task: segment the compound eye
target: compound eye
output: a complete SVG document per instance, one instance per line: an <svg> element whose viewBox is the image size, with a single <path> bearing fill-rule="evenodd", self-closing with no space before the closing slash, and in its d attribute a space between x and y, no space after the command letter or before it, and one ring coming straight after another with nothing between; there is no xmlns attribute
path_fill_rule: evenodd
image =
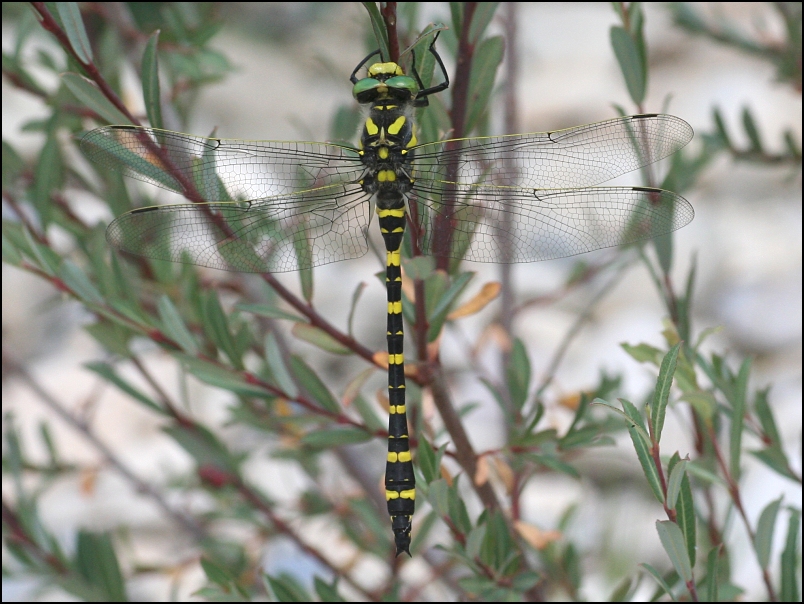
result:
<svg viewBox="0 0 804 604"><path fill-rule="evenodd" d="M360 103L371 102L377 95L377 88L383 84L379 80L372 78L363 78L356 83L353 87L353 97Z"/></svg>
<svg viewBox="0 0 804 604"><path fill-rule="evenodd" d="M385 81L385 83L396 97L400 97L409 96L409 98L415 98L419 91L419 87L415 79L410 76L403 75L393 77Z"/></svg>

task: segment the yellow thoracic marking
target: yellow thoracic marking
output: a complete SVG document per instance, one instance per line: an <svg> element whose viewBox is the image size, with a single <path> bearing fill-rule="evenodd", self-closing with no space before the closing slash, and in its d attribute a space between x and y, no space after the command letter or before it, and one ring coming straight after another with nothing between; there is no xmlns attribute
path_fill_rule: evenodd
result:
<svg viewBox="0 0 804 604"><path fill-rule="evenodd" d="M391 217L401 218L404 217L405 212L404 208L396 209L383 209L377 208L376 212L380 218Z"/></svg>
<svg viewBox="0 0 804 604"><path fill-rule="evenodd" d="M388 148L383 146L379 148L378 153L379 157L384 160L388 158L389 152Z"/></svg>
<svg viewBox="0 0 804 604"><path fill-rule="evenodd" d="M394 251L387 251L387 266L400 266L400 250Z"/></svg>
<svg viewBox="0 0 804 604"><path fill-rule="evenodd" d="M394 182L396 179L396 175L394 171L390 170L380 170L377 174L377 178L379 182Z"/></svg>
<svg viewBox="0 0 804 604"><path fill-rule="evenodd" d="M378 127L371 118L367 118L365 125L366 129L369 135L376 135L379 131Z"/></svg>
<svg viewBox="0 0 804 604"><path fill-rule="evenodd" d="M390 110L395 109L398 107L395 105L387 105L384 107L386 110Z"/></svg>
<svg viewBox="0 0 804 604"><path fill-rule="evenodd" d="M402 304L400 300L395 302L388 302L388 314L400 314L402 311Z"/></svg>
<svg viewBox="0 0 804 604"><path fill-rule="evenodd" d="M416 133L416 130L415 125L412 130L412 134L411 139L405 147L410 148L418 144Z"/></svg>
<svg viewBox="0 0 804 604"><path fill-rule="evenodd" d="M406 116L399 116L388 128L388 132L392 135L397 135L406 122Z"/></svg>
<svg viewBox="0 0 804 604"><path fill-rule="evenodd" d="M389 354L389 364L392 365L396 364L400 364L400 365L404 363L404 354ZM389 307L390 305L392 303L389 303ZM401 303L399 303L401 307ZM396 304L398 303L393 303Z"/></svg>
<svg viewBox="0 0 804 604"><path fill-rule="evenodd" d="M399 493L395 491L387 490L386 491L386 499L389 500L395 499L399 498Z"/></svg>
<svg viewBox="0 0 804 604"><path fill-rule="evenodd" d="M368 70L368 75L371 77L385 74L399 76L404 75L404 73L399 65L393 62L389 62L385 63L376 63L370 66Z"/></svg>
<svg viewBox="0 0 804 604"><path fill-rule="evenodd" d="M399 493L399 497L403 498L404 499L408 499L415 500L415 489L410 489L408 490L404 490Z"/></svg>

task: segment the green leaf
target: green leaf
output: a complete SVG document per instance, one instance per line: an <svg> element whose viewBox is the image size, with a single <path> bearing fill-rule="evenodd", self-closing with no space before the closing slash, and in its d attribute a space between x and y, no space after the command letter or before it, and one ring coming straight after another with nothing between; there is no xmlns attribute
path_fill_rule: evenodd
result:
<svg viewBox="0 0 804 604"><path fill-rule="evenodd" d="M163 329L168 336L181 347L183 351L190 355L197 355L199 350L197 342L185 324L179 312L168 296L163 294L159 299L157 306Z"/></svg>
<svg viewBox="0 0 804 604"><path fill-rule="evenodd" d="M488 103L495 80L496 72L502 60L504 48L503 37L495 36L483 40L477 48L472 64L470 77L467 114L465 129L466 133L472 132L487 108Z"/></svg>
<svg viewBox="0 0 804 604"><path fill-rule="evenodd" d="M670 477L668 481L667 496L666 504L669 509L674 510L676 506L676 501L681 489L681 484L683 479L686 475L685 471L687 461L681 460L671 469Z"/></svg>
<svg viewBox="0 0 804 604"><path fill-rule="evenodd" d="M81 62L85 65L89 65L93 60L93 55L91 45L88 39L77 2L57 2L53 3L57 10L59 19L70 43L71 47Z"/></svg>
<svg viewBox="0 0 804 604"><path fill-rule="evenodd" d="M144 404L153 410L160 414L165 414L165 410L158 405L157 403L127 382L117 374L112 366L106 363L100 362L91 362L83 364L86 368L101 376L107 381L113 384L125 393Z"/></svg>
<svg viewBox="0 0 804 604"><path fill-rule="evenodd" d="M69 289L73 291L77 297L86 303L100 305L104 305L104 298L95 286L81 269L70 260L65 260L59 271L59 276Z"/></svg>
<svg viewBox="0 0 804 604"><path fill-rule="evenodd" d="M632 101L637 105L641 105L645 97L647 83L646 78L647 71L637 45L631 35L623 28L619 26L613 26L610 30L610 41L624 77Z"/></svg>
<svg viewBox="0 0 804 604"><path fill-rule="evenodd" d="M642 424L642 419L635 407L630 402L625 399L619 399L625 411L618 409L603 399L597 398L590 403L590 405L602 406L609 410L614 412L622 417L626 421L627 425L635 427L636 432L643 440L645 446L650 447L651 443L650 437Z"/></svg>
<svg viewBox="0 0 804 604"><path fill-rule="evenodd" d="M338 577L334 577L332 584L329 584L317 576L314 579L314 588L322 603L323 602L345 602L346 600L339 594L337 589Z"/></svg>
<svg viewBox="0 0 804 604"><path fill-rule="evenodd" d="M758 520L754 538L754 548L756 552L758 561L761 569L766 570L770 562L770 558L773 535L776 519L783 497L781 497L769 503L763 510Z"/></svg>
<svg viewBox="0 0 804 604"><path fill-rule="evenodd" d="M662 486L657 469L654 464L649 448L634 426L633 425L628 427L629 434L631 437L639 461L651 489L657 499L660 503L664 503L664 495L662 490Z"/></svg>
<svg viewBox="0 0 804 604"><path fill-rule="evenodd" d="M238 369L243 368L241 355L236 348L230 329L227 317L221 306L216 291L209 291L205 297L202 310L204 315L202 324L205 332L212 342L226 354L233 366Z"/></svg>
<svg viewBox="0 0 804 604"><path fill-rule="evenodd" d="M728 132L725 125L725 122L720 111L717 107L713 107L713 120L715 123L716 132L724 145L729 148L733 148Z"/></svg>
<svg viewBox="0 0 804 604"><path fill-rule="evenodd" d="M428 342L434 341L440 334L444 322L454 303L474 276L474 273L464 272L453 279L448 289L441 294L434 306L428 315L429 328L428 333Z"/></svg>
<svg viewBox="0 0 804 604"><path fill-rule="evenodd" d="M683 535L678 525L670 521L657 521L656 526L661 542L676 571L686 584L693 580L691 564L688 556Z"/></svg>
<svg viewBox="0 0 804 604"><path fill-rule="evenodd" d="M204 556L202 556L199 561L203 571L210 582L226 587L235 580L234 575L227 569Z"/></svg>
<svg viewBox="0 0 804 604"><path fill-rule="evenodd" d="M248 312L256 315L274 319L289 320L296 322L300 322L304 320L298 315L281 309L271 304L252 304L238 303L234 309L244 312Z"/></svg>
<svg viewBox="0 0 804 604"><path fill-rule="evenodd" d="M380 52L381 59L384 61L391 61L389 46L388 36L384 20L375 2L362 2L363 6L368 11L372 27Z"/></svg>
<svg viewBox="0 0 804 604"><path fill-rule="evenodd" d="M130 119L111 103L95 85L89 80L75 73L66 73L61 76L64 84L80 102L111 124L120 125L133 125Z"/></svg>
<svg viewBox="0 0 804 604"><path fill-rule="evenodd" d="M486 537L487 529L487 524L481 524L470 531L466 541L466 554L469 559L473 560L479 556L481 549Z"/></svg>
<svg viewBox="0 0 804 604"><path fill-rule="evenodd" d="M662 432L666 414L666 410L669 400L669 394L676 368L679 351L682 343L680 341L667 353L662 361L656 386L651 406L651 418L652 436L656 444L660 442Z"/></svg>
<svg viewBox="0 0 804 604"><path fill-rule="evenodd" d="M357 395L353 401L353 407L356 409L367 429L374 433L384 430L388 423L381 421L373 406L361 395ZM372 367L365 370L372 373L376 370Z"/></svg>
<svg viewBox="0 0 804 604"><path fill-rule="evenodd" d="M472 17L472 21L470 25L468 39L470 44L476 45L485 31L499 6L499 2L478 2Z"/></svg>
<svg viewBox="0 0 804 604"><path fill-rule="evenodd" d="M758 153L763 153L763 147L757 126L749 107L744 107L742 116L744 129L751 143L751 150Z"/></svg>
<svg viewBox="0 0 804 604"><path fill-rule="evenodd" d="M366 282L360 282L353 292L347 324L347 333L351 336L353 336L353 321L358 302L362 294L366 287Z"/></svg>
<svg viewBox="0 0 804 604"><path fill-rule="evenodd" d="M510 356L509 364L506 368L506 379L512 403L516 409L521 410L526 401L530 384L530 374L531 370L527 352L523 343L518 337L514 341Z"/></svg>
<svg viewBox="0 0 804 604"><path fill-rule="evenodd" d="M704 598L702 601L707 602L719 602L718 589L718 562L721 546L719 545L711 548L707 556L706 591L702 594Z"/></svg>
<svg viewBox="0 0 804 604"><path fill-rule="evenodd" d="M313 448L322 449L346 445L357 444L366 442L372 439L372 435L365 430L358 428L349 427L341 428L325 429L307 433L301 439L302 444L306 445Z"/></svg>
<svg viewBox="0 0 804 604"><path fill-rule="evenodd" d="M323 382L320 379L304 362L300 357L293 355L290 361L290 369L296 379L296 383L302 387L314 400L320 404L322 408L334 413L340 413L340 406Z"/></svg>
<svg viewBox="0 0 804 604"><path fill-rule="evenodd" d="M733 384L733 394L730 398L732 405L732 415L730 429L729 450L730 470L733 480L738 481L740 477L740 462L742 455L742 445L743 423L745 414L747 386L751 365L751 359L745 359L742 364Z"/></svg>
<svg viewBox="0 0 804 604"><path fill-rule="evenodd" d="M277 395L249 381L238 371L221 367L215 364L187 355L175 354L176 358L180 360L187 370L199 379L207 384L246 396L253 396L273 399Z"/></svg>
<svg viewBox="0 0 804 604"><path fill-rule="evenodd" d="M437 464L437 460L436 453L429 442L426 438L422 438L419 442L417 450L417 458L418 464L427 483L430 483L440 477L440 469Z"/></svg>
<svg viewBox="0 0 804 604"><path fill-rule="evenodd" d="M759 420L765 436L773 445L780 446L781 440L772 411L768 402L768 398L770 387L757 391L754 403L754 410Z"/></svg>
<svg viewBox="0 0 804 604"><path fill-rule="evenodd" d="M163 125L161 107L161 96L159 78L158 55L158 43L160 30L156 30L151 36L147 44L143 55L141 72L144 101L149 121L152 127L162 129Z"/></svg>
<svg viewBox="0 0 804 604"><path fill-rule="evenodd" d="M50 131L38 159L34 174L34 181L31 189L32 201L39 214L39 219L44 227L50 223L54 205L52 199L53 194L63 187L64 168L58 141L54 133Z"/></svg>
<svg viewBox="0 0 804 604"><path fill-rule="evenodd" d="M265 341L265 354L266 362L277 385L286 395L287 397L292 399L297 397L298 393L298 389L283 359L283 353L280 348L273 332L269 331L266 336Z"/></svg>
<svg viewBox="0 0 804 604"><path fill-rule="evenodd" d="M791 470L788 459L787 459L783 450L778 446L774 445L761 450L751 451L751 454L774 471L783 476L789 478L794 481L799 481L799 477Z"/></svg>
<svg viewBox="0 0 804 604"><path fill-rule="evenodd" d="M271 576L266 574L265 576L274 594L279 602L312 602L311 596L291 577L284 574L276 578L272 578Z"/></svg>
<svg viewBox="0 0 804 604"><path fill-rule="evenodd" d="M691 565L694 567L697 555L697 519L689 476L685 472L681 481L680 492L676 504L677 522L684 535L688 554Z"/></svg>
<svg viewBox="0 0 804 604"><path fill-rule="evenodd" d="M92 587L96 595L100 595L104 601L119 602L127 601L124 584L117 557L109 534L103 533L96 533L83 530L78 532L75 559L75 568L88 585Z"/></svg>
<svg viewBox="0 0 804 604"><path fill-rule="evenodd" d="M781 555L781 573L779 601L786 602L799 602L798 579L801 567L800 559L801 552L798 546L801 514L800 510L791 509L786 538L785 547Z"/></svg>
<svg viewBox="0 0 804 604"><path fill-rule="evenodd" d="M443 479L437 479L429 483L429 490L427 498L436 513L442 518L448 517L449 513L449 488L447 482Z"/></svg>
<svg viewBox="0 0 804 604"><path fill-rule="evenodd" d="M640 344L635 346L625 343L621 343L622 349L638 362L649 362L657 366L659 366L662 353L660 349L646 344Z"/></svg>
<svg viewBox="0 0 804 604"><path fill-rule="evenodd" d="M300 339L331 353L345 355L352 354L352 350L339 342L329 334L321 329L308 323L298 322L292 326L291 332L296 338Z"/></svg>
<svg viewBox="0 0 804 604"><path fill-rule="evenodd" d="M210 430L199 424L178 424L163 428L164 432L172 437L195 460L198 467L210 466L232 474L237 474L237 465L232 455L217 437Z"/></svg>
<svg viewBox="0 0 804 604"><path fill-rule="evenodd" d="M647 563L642 563L641 566L647 570L653 577L664 591L671 599L674 602L679 602L675 595L671 588L664 579L664 577L651 565ZM659 598L653 598L652 601L654 601Z"/></svg>

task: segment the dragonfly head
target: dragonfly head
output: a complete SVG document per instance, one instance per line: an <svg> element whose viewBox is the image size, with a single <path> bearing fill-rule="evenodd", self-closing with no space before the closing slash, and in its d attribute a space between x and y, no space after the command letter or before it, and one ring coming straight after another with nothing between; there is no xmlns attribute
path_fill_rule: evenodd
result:
<svg viewBox="0 0 804 604"><path fill-rule="evenodd" d="M392 99L401 102L409 102L416 98L419 91L419 86L414 78L405 74L398 64L391 62L385 63L375 63L369 67L367 77L359 80L353 86L353 97L361 104L371 103L377 100Z"/></svg>

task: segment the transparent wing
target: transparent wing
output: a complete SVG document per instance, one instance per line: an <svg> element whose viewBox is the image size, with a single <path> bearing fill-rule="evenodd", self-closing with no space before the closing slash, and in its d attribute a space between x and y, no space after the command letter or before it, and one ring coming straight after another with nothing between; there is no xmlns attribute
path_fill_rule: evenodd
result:
<svg viewBox="0 0 804 604"><path fill-rule="evenodd" d="M463 184L439 187L419 182L414 187L417 194L416 208L421 250L424 254L485 262L509 263L537 261L564 257L648 239L671 232L688 224L694 217L693 208L682 196L660 189L641 187L596 187L565 189L528 189Z"/></svg>
<svg viewBox="0 0 804 604"><path fill-rule="evenodd" d="M194 188L205 201L250 201L357 180L364 169L355 150L345 146L310 142L258 141L206 138L158 129L123 126L109 126L86 132L80 143L83 152L93 161L103 167L121 172L128 176L189 196L190 187Z"/></svg>
<svg viewBox="0 0 804 604"><path fill-rule="evenodd" d="M586 125L550 132L450 140L424 144L415 148L415 178L447 181L471 185L483 182L491 185L549 189L593 186L650 164L679 150L692 139L693 130L685 121L671 115L653 114L623 117Z"/></svg>
<svg viewBox="0 0 804 604"><path fill-rule="evenodd" d="M334 184L320 188L248 202L185 204L141 208L122 215L112 222L107 230L107 239L114 248L140 256L176 262L182 262L224 270L251 272L276 272L295 271L364 255L367 251L366 232L370 219L370 197L356 184Z"/></svg>

